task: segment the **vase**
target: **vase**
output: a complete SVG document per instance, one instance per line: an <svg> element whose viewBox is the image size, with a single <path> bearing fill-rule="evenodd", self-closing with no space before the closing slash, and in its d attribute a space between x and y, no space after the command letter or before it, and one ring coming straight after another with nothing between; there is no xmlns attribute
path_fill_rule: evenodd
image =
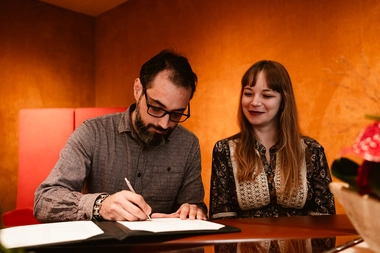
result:
<svg viewBox="0 0 380 253"><path fill-rule="evenodd" d="M374 252L380 252L380 221L379 217L380 211L380 200L369 196L370 195L361 195L357 192L349 188L348 184L340 182L333 182L329 184L330 191L334 194L336 199L342 206L351 222L356 230L359 234Z"/></svg>

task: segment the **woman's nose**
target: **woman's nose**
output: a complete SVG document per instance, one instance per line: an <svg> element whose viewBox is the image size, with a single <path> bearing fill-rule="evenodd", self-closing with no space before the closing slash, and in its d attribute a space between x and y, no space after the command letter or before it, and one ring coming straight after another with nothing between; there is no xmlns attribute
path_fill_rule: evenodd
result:
<svg viewBox="0 0 380 253"><path fill-rule="evenodd" d="M259 96L254 96L251 103L253 106L261 106L262 105L261 100Z"/></svg>

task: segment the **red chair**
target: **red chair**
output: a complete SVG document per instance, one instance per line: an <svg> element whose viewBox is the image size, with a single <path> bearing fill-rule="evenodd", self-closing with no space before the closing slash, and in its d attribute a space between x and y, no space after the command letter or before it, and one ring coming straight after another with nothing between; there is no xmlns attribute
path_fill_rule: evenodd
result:
<svg viewBox="0 0 380 253"><path fill-rule="evenodd" d="M74 129L82 123L85 119L105 114L123 111L127 109L125 108L80 108L76 109L72 108L46 109L24 109L20 111L19 120L19 149L18 182L17 192L16 209L2 214L2 223L4 227L8 227L35 224L40 223L33 217L34 196L34 192L42 181L46 178L57 161L61 150Z"/></svg>
<svg viewBox="0 0 380 253"><path fill-rule="evenodd" d="M113 108L76 108L75 113L75 128L76 128L81 124L82 124L84 120L102 115L125 111L128 108L124 107L117 107Z"/></svg>
<svg viewBox="0 0 380 253"><path fill-rule="evenodd" d="M74 123L74 108L68 108L64 109L24 109L20 111L19 118L19 154L17 195L16 204L16 210L2 214L3 226L7 227L20 225L35 224L39 222L33 216L34 193L39 184L44 180L58 159L59 153L73 129Z"/></svg>

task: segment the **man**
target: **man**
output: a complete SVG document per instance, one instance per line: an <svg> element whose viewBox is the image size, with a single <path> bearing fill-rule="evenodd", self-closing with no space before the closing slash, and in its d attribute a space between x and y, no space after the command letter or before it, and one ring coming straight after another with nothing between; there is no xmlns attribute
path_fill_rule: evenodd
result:
<svg viewBox="0 0 380 253"><path fill-rule="evenodd" d="M186 58L168 50L164 50L145 63L141 68L140 75L134 82L134 96L137 102L131 105L126 112L107 115L88 120L75 130L61 152L59 160L47 178L37 189L35 195L34 215L41 222L76 220L145 220L149 217L174 217L194 219L206 219L207 209L203 200L204 190L201 178L200 148L197 137L177 123L186 120L190 115L190 101L196 89L197 78ZM126 180L130 181L132 188L128 187Z"/></svg>

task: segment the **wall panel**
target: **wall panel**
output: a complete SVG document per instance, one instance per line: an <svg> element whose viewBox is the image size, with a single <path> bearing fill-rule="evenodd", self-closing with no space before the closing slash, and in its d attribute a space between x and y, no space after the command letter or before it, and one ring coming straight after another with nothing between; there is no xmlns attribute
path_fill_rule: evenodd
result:
<svg viewBox="0 0 380 253"><path fill-rule="evenodd" d="M217 140L237 133L236 114L241 76L250 65L261 59L272 59L283 63L290 73L294 85L302 127L305 134L315 138L324 146L330 165L341 148L351 145L359 132L369 121L363 118L365 113L380 114L379 97L380 42L378 38L380 27L380 3L376 1L339 0L335 1L288 1L274 0L270 1L234 0L214 1L192 0L131 0L95 18L62 9L33 0L0 0L0 126L0 183L8 187L0 193L1 207L4 211L14 209L17 174L17 119L20 108L77 107L122 107L134 102L132 87L134 79L138 77L141 64L164 48L173 47L187 56L199 78L199 84L192 103L192 117L183 124L197 134L200 140L203 162L203 175L208 203L208 194L212 147Z"/></svg>
<svg viewBox="0 0 380 253"><path fill-rule="evenodd" d="M30 108L90 107L95 105L94 74L94 44L95 18L69 11L34 0L1 0L0 5L0 123L0 183L1 187L0 196L0 211L4 212L15 208L17 180L18 156L18 118L20 109Z"/></svg>

